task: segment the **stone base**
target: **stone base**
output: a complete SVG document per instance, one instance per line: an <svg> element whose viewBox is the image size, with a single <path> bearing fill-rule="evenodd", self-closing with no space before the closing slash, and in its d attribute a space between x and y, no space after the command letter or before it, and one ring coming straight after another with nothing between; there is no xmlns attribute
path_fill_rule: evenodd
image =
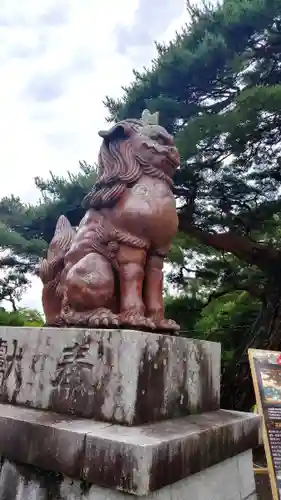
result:
<svg viewBox="0 0 281 500"><path fill-rule="evenodd" d="M146 500L257 500L255 488L252 464L252 453L248 451L231 458L192 476L144 497L138 497ZM126 500L130 498L127 494L92 485L87 485L83 482L71 479L58 474L53 474L28 466L22 466L4 459L1 469L0 478L0 500L120 500Z"/></svg>
<svg viewBox="0 0 281 500"><path fill-rule="evenodd" d="M138 425L201 412L207 412L219 409L220 403L220 345L216 343L137 331L123 330L103 330L71 328L48 328L0 327L0 402L14 404L108 422L129 425Z"/></svg>
<svg viewBox="0 0 281 500"><path fill-rule="evenodd" d="M259 444L260 418L256 415L220 410L220 344L137 331L42 328L1 328L0 330L0 456L5 457L0 464L0 500L48 500L53 499L82 500L120 500L130 495L157 500L209 500L242 500L255 499L251 455L249 451Z"/></svg>
<svg viewBox="0 0 281 500"><path fill-rule="evenodd" d="M93 484L138 496L146 495L185 479L189 483L195 474L249 450L257 446L260 418L255 415L221 410L194 416L190 416L169 421L135 427L127 427L81 419L75 419L55 413L16 407L9 405L0 405L0 454L11 460L34 466ZM237 464L234 459L235 469Z"/></svg>

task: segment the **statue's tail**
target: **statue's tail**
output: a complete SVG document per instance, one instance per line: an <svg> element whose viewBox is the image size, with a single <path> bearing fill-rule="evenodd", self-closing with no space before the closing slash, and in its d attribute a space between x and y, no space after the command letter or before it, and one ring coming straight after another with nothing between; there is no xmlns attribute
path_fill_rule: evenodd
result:
<svg viewBox="0 0 281 500"><path fill-rule="evenodd" d="M74 236L75 235L75 231L68 220L65 216L61 215L58 220L53 238L50 243L46 258L42 260L38 267L38 274L42 281L44 285L54 280L60 274L63 269L64 265L64 258L70 247Z"/></svg>

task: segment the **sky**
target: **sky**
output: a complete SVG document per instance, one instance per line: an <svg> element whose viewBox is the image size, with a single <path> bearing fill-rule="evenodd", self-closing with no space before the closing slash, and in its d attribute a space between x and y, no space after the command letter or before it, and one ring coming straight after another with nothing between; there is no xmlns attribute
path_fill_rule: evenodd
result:
<svg viewBox="0 0 281 500"><path fill-rule="evenodd" d="M188 19L184 0L93 0L1 0L0 9L0 121L1 137L0 160L1 170L0 197L12 194L20 196L25 202L36 202L38 194L34 184L34 176L46 178L50 170L55 174L64 175L69 171L77 171L79 159L91 163L96 162L100 141L97 131L107 126L105 120L107 112L102 102L105 96L118 97L123 93L121 87L132 82L132 70L148 66L155 53L154 40L165 41L172 39L175 33ZM24 296L21 305L40 309L41 284L34 278L32 286Z"/></svg>

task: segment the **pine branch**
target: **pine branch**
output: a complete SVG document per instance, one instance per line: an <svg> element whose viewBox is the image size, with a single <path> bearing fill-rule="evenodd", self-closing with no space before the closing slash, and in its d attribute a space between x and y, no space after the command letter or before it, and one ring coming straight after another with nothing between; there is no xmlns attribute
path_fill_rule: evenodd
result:
<svg viewBox="0 0 281 500"><path fill-rule="evenodd" d="M247 282L238 284L239 283L234 283L230 286L222 290L219 290L214 292L210 294L206 303L207 306L212 300L217 299L235 291L244 291L248 292L251 296L261 299L264 297L265 290L263 286L261 286L254 284L249 281L247 284Z"/></svg>
<svg viewBox="0 0 281 500"><path fill-rule="evenodd" d="M218 251L231 253L241 260L249 264L256 266L264 271L268 272L273 260L279 263L281 256L280 251L269 246L266 246L230 231L222 233L212 233L202 230L191 223L189 216L186 219L184 212L181 212L179 218L179 229L183 232L198 239L202 243L212 247Z"/></svg>

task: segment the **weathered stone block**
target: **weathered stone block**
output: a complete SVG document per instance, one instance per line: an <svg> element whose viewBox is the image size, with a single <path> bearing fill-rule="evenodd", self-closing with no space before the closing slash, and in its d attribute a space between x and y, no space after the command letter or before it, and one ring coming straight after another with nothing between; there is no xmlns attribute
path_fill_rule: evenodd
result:
<svg viewBox="0 0 281 500"><path fill-rule="evenodd" d="M86 434L86 446L83 477L92 483L114 488L137 495L143 495L179 481L211 466L254 447L258 441L259 417L248 414L220 410L215 412L177 419L170 421L124 429L120 426L113 426L102 429L100 433L90 432Z"/></svg>
<svg viewBox="0 0 281 500"><path fill-rule="evenodd" d="M122 424L133 425L161 420L219 408L220 376L220 345L216 343L194 340L181 337L172 337L136 331L44 328L26 328L0 327L0 401L41 409L48 409L64 414L69 414Z"/></svg>
<svg viewBox="0 0 281 500"><path fill-rule="evenodd" d="M135 427L128 427L72 418L44 411L15 407L11 405L0 405L0 454L10 459L83 480L88 483L139 496L145 495L182 480L223 461L251 449L257 445L260 420L259 416L221 410L213 412ZM243 494L251 488L252 483L241 477L240 490ZM242 461L236 465L237 474L243 476L243 470L246 466Z"/></svg>
<svg viewBox="0 0 281 500"><path fill-rule="evenodd" d="M145 500L257 500L253 481L252 458L251 452L249 451L224 461L177 483L145 496L139 497ZM105 488L76 481L64 476L60 476L26 466L5 459L0 462L0 500L55 500L59 499L64 500L129 500L128 495L121 492L111 491ZM237 467L241 461L243 465L243 475L249 486L247 490L241 489L240 477Z"/></svg>
<svg viewBox="0 0 281 500"><path fill-rule="evenodd" d="M42 468L74 477L80 477L84 461L85 447L85 437L90 425L92 429L96 429L97 433L105 426L110 426L110 423L99 422L95 422L87 420L73 420L73 418L65 419L64 415L7 405L0 405L1 414L0 419L0 450L5 451L7 455L22 463L32 464Z"/></svg>

